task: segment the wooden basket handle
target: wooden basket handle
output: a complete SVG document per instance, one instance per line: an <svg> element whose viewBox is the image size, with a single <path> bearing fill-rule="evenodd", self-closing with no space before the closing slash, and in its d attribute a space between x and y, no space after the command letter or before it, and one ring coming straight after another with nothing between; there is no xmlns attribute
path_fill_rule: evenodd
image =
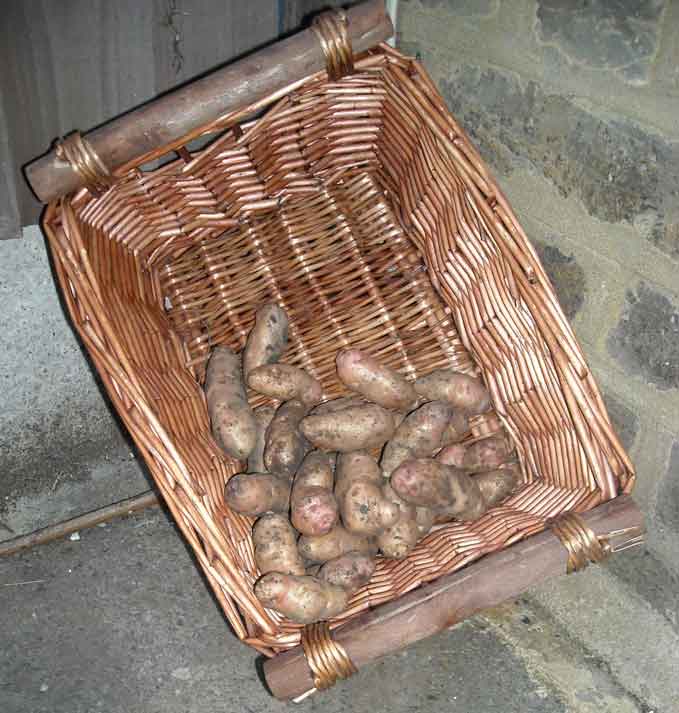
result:
<svg viewBox="0 0 679 713"><path fill-rule="evenodd" d="M187 136L221 116L254 103L287 86L327 67L334 79L350 70L352 63L351 52L362 53L393 35L393 27L382 0L368 0L339 15L322 14L312 27L269 46L127 113L78 138L91 160L101 164L109 174L136 159ZM64 150L57 147L25 166L27 181L38 198L45 203L77 190L87 184L87 173L78 170L77 163L65 159ZM335 18L344 16L344 22Z"/></svg>
<svg viewBox="0 0 679 713"><path fill-rule="evenodd" d="M272 695L282 700L300 700L316 690L332 686L336 678L342 678L382 657L446 629L482 610L513 598L532 586L553 577L583 568L589 561L598 562L610 554L642 543L644 538L643 516L629 495L622 495L579 516L570 513L549 524L549 529L477 561L460 570L414 590L395 600L363 613L332 633L321 629L312 640L303 637L302 645L278 654L263 663L264 676ZM329 671L321 670L316 660L322 658L327 664L331 658L340 659L341 666L325 666ZM326 654L334 646L338 651Z"/></svg>

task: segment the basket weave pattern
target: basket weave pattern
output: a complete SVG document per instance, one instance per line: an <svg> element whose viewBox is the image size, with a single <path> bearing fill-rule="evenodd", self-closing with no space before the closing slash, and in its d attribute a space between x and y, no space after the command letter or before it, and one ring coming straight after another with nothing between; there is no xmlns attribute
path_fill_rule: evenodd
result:
<svg viewBox="0 0 679 713"><path fill-rule="evenodd" d="M330 624L332 628L364 609L385 602L543 528L547 519L567 510L584 511L632 487L634 471L613 431L598 390L538 258L484 164L419 64L383 46L355 61L355 74L331 83L323 72L258 105L215 121L202 132L226 131L205 149L147 173L127 166L114 186L97 199L85 190L48 208L44 225L69 311L115 405L143 455L162 494L194 552L237 635L267 655L298 643L300 627L259 605L251 589L258 575L253 559L249 520L225 508L223 485L241 467L221 452L212 438L201 384L211 347L223 343L240 350L253 323L256 308L273 298L289 311L292 343L284 358L318 377L328 399L344 393L334 372L336 350L349 346L364 349L412 379L443 365L482 375L492 394L495 413L476 420L473 433L478 437L502 421L516 443L524 479L521 491L474 523L449 523L434 530L403 562L381 561L371 582L353 597L349 610ZM239 124L253 108L268 107L262 119Z"/></svg>

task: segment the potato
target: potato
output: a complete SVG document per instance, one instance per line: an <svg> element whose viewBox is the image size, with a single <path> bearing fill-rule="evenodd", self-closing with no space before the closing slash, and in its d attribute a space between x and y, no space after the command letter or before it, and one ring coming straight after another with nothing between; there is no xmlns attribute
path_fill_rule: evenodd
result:
<svg viewBox="0 0 679 713"><path fill-rule="evenodd" d="M349 593L353 593L369 582L376 568L376 563L374 558L368 555L356 552L350 552L324 564L320 570L319 579L330 584L340 587Z"/></svg>
<svg viewBox="0 0 679 713"><path fill-rule="evenodd" d="M448 466L448 479L451 495L451 503L438 509L437 514L463 521L471 521L477 519L486 512L488 508L481 493L479 485L468 473Z"/></svg>
<svg viewBox="0 0 679 713"><path fill-rule="evenodd" d="M307 413L307 407L299 401L293 400L284 403L278 408L267 430L264 454L264 462L266 470L282 477L293 478L309 447L307 442L299 430L300 423Z"/></svg>
<svg viewBox="0 0 679 713"><path fill-rule="evenodd" d="M270 573L260 578L254 588L255 594L264 607L277 611L297 624L308 624L335 617L348 607L349 593L343 589L310 576L293 576L276 573Z"/></svg>
<svg viewBox="0 0 679 713"><path fill-rule="evenodd" d="M326 562L352 551L373 555L378 551L374 538L348 532L343 526L338 524L330 533L319 536L301 536L298 541L298 549L303 558L311 562Z"/></svg>
<svg viewBox="0 0 679 713"><path fill-rule="evenodd" d="M314 536L326 534L336 525L339 516L337 503L333 492L334 478L333 467L334 455L317 451L308 452L295 477L291 500L291 521L293 525L301 534Z"/></svg>
<svg viewBox="0 0 679 713"><path fill-rule="evenodd" d="M442 436L441 445L446 446L461 441L470 433L469 416L462 410L456 408Z"/></svg>
<svg viewBox="0 0 679 713"><path fill-rule="evenodd" d="M511 456L512 449L509 440L502 435L495 435L476 442L470 446L468 448L463 461L463 467L471 471L476 472L495 470Z"/></svg>
<svg viewBox="0 0 679 713"><path fill-rule="evenodd" d="M310 415L303 419L301 426L302 433L314 446L323 450L345 452L381 447L393 434L395 429L394 414L374 404L365 404L360 406L354 406L332 413L317 415Z"/></svg>
<svg viewBox="0 0 679 713"><path fill-rule="evenodd" d="M254 412L257 425L257 435L255 445L248 457L247 464L247 469L249 473L262 473L266 472L263 456L266 443L266 433L276 410L273 406L259 406Z"/></svg>
<svg viewBox="0 0 679 713"><path fill-rule="evenodd" d="M349 407L358 406L364 406L367 402L363 399L356 396L348 396L333 399L320 403L311 410L310 415L321 415L333 413L343 410Z"/></svg>
<svg viewBox="0 0 679 713"><path fill-rule="evenodd" d="M274 475L266 473L259 474L237 474L228 481L225 488L225 502L233 510L242 514L255 517L267 512L274 512L287 514L289 508L291 484L287 479L279 478Z"/></svg>
<svg viewBox="0 0 679 713"><path fill-rule="evenodd" d="M256 313L256 321L248 337L243 354L243 373L246 378L253 369L266 364L270 364L278 360L285 350L288 342L288 318L284 309L274 302L263 305Z"/></svg>
<svg viewBox="0 0 679 713"><path fill-rule="evenodd" d="M270 364L254 368L248 373L247 382L250 387L259 393L284 401L295 399L300 401L306 405L311 406L318 403L322 397L322 389L319 382L302 369L286 364Z"/></svg>
<svg viewBox="0 0 679 713"><path fill-rule="evenodd" d="M350 532L369 535L374 535L395 524L398 518L398 506L384 498L381 489L383 480L380 469L375 460L367 454L360 451L340 454L337 465L336 495L343 524Z"/></svg>
<svg viewBox="0 0 679 713"><path fill-rule="evenodd" d="M310 576L317 577L323 565L322 563L315 563L311 564L308 564L305 569L305 573Z"/></svg>
<svg viewBox="0 0 679 713"><path fill-rule="evenodd" d="M418 525L415 506L408 504L398 496L389 483L384 483L383 488L384 497L397 506L399 513L397 521L390 527L378 535L377 540L380 551L387 557L395 559L404 559L415 546L420 536L420 530Z"/></svg>
<svg viewBox="0 0 679 713"><path fill-rule="evenodd" d="M385 477L389 477L396 468L406 460L433 456L436 451L441 448L443 435L453 414L453 410L450 405L441 401L433 401L424 404L407 415L390 440L384 448L380 464Z"/></svg>
<svg viewBox="0 0 679 713"><path fill-rule="evenodd" d="M416 380L414 387L417 394L428 400L443 400L471 415L483 413L489 410L491 404L489 394L480 380L450 369L438 369Z"/></svg>
<svg viewBox="0 0 679 713"><path fill-rule="evenodd" d="M448 476L451 468L431 459L416 459L406 461L395 470L391 477L391 485L398 496L410 504L435 508L449 505L452 498Z"/></svg>
<svg viewBox="0 0 679 713"><path fill-rule="evenodd" d="M521 482L521 474L517 466L512 465L501 469L481 473L472 477L474 481L479 487L485 503L488 508L494 507L499 504L512 494L519 486Z"/></svg>
<svg viewBox="0 0 679 713"><path fill-rule="evenodd" d="M218 346L213 350L207 366L205 392L213 436L220 447L231 456L239 460L245 460L255 447L257 436L257 421L248 403L242 378L240 357L226 347Z"/></svg>
<svg viewBox="0 0 679 713"><path fill-rule="evenodd" d="M414 408L417 398L413 385L397 372L384 366L367 354L357 349L347 349L339 352L336 358L336 362L338 377L349 389L362 395L374 403L388 409L406 411Z"/></svg>
<svg viewBox="0 0 679 713"><path fill-rule="evenodd" d="M430 508L422 506L416 506L416 519L419 537L422 537L430 532L435 520L435 512Z"/></svg>
<svg viewBox="0 0 679 713"><path fill-rule="evenodd" d="M455 443L445 447L437 454L436 459L440 462L446 465L453 466L457 468L462 468L467 449L463 444Z"/></svg>
<svg viewBox="0 0 679 713"><path fill-rule="evenodd" d="M297 534L285 515L272 513L263 516L256 522L253 528L253 538L255 562L261 573L277 572L285 574L305 575L305 565L298 551L296 542Z"/></svg>

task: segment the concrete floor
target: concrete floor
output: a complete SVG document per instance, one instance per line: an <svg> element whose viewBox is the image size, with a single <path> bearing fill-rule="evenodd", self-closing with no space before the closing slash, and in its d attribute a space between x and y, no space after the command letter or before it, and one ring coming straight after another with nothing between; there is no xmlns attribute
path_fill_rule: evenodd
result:
<svg viewBox="0 0 679 713"><path fill-rule="evenodd" d="M80 540L56 542L0 561L0 709L5 713L135 713L211 711L278 711L285 706L270 697L257 675L258 655L234 638L176 529L161 509L153 509L80 533ZM369 667L350 680L301 704L302 710L347 711L436 711L546 713L561 711L670 713L679 709L672 704L672 683L667 690L656 689L649 678L646 696L635 694L636 682L622 682L613 662L602 657L560 623L555 603L562 602L574 618L581 616L571 597L583 598L596 580L596 569L556 583L581 583L561 601L545 587ZM669 675L679 659L679 649L665 653ZM652 642L637 641L640 657ZM632 656L631 641L616 642ZM17 524L16 509L10 522Z"/></svg>

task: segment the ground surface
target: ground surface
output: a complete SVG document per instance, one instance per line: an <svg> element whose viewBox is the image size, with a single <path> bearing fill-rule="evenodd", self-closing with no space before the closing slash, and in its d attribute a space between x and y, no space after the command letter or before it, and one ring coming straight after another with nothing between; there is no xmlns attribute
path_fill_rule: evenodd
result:
<svg viewBox="0 0 679 713"><path fill-rule="evenodd" d="M0 561L0 709L5 713L134 713L220 711L278 711L285 707L268 695L257 675L257 654L238 642L230 631L174 525L160 509L154 509L80 533L80 539L57 542ZM345 711L436 711L546 713L565 711L671 712L673 682L660 689L664 671L654 663L652 648L658 640L644 642L641 627L639 641L617 640L618 648L634 651L652 667L656 682L645 678L646 693L636 694L637 681L622 683L616 660L608 660L560 622L559 607L588 627L588 592L597 590L597 576L615 579L607 571L593 571L560 581L556 596L549 586L388 658L333 689L302 704L302 710ZM646 624L672 636L671 622L655 615ZM629 637L612 606L606 623L621 635ZM677 649L663 653L665 673L670 676L679 654ZM638 597L626 588L622 607L639 606ZM125 482L142 476L131 464ZM52 497L54 511L61 501L58 493ZM582 600L582 611L572 604Z"/></svg>

